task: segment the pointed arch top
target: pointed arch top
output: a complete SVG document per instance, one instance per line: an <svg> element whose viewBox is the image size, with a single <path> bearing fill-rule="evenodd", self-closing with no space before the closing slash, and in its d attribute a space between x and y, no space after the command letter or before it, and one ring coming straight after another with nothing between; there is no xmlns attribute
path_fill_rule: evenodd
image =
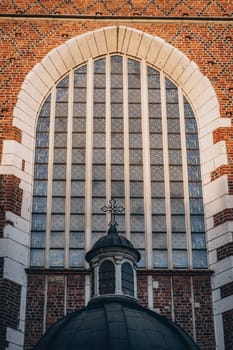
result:
<svg viewBox="0 0 233 350"><path fill-rule="evenodd" d="M113 26L104 28L75 37L49 52L42 61L33 68L26 77L19 94L17 103L14 112L14 125L23 130L22 122L27 124L26 128L34 128L37 114L42 102L50 89L57 81L57 80L71 69L85 62L90 58L95 58L110 53L120 53L144 60L149 64L164 72L167 76L180 86L192 105L200 127L206 126L209 122L219 118L219 106L216 94L208 78L203 75L196 64L192 61L182 52L157 36L153 36L138 30L123 26Z"/></svg>

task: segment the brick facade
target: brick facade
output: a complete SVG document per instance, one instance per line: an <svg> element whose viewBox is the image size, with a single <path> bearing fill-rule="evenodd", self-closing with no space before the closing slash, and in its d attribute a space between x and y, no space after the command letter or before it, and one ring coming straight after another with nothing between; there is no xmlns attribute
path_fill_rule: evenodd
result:
<svg viewBox="0 0 233 350"><path fill-rule="evenodd" d="M0 61L1 72L0 79L0 157L1 161L0 190L0 237L3 237L6 224L15 224L6 220L6 211L21 217L23 191L20 186L21 180L28 176L31 182L28 168L32 161L24 153L20 153L20 159L12 159L11 148L4 152L8 141L22 142L22 131L19 126L14 126L13 117L19 93L27 75L51 50L63 44L70 38L104 27L124 25L161 38L183 52L191 60L197 65L201 73L209 79L217 96L221 118L232 122L233 114L233 87L232 70L233 28L232 24L233 8L232 2L223 0L201 1L196 2L191 0L155 2L147 1L130 1L120 0L116 2L103 0L97 1L49 1L13 0L0 3L0 46L1 50ZM154 308L170 319L174 319L179 324L191 335L196 334L196 339L202 349L215 349L211 295L210 275L192 274L188 272L183 274L161 273L151 273L153 281L153 302ZM25 350L31 349L46 328L58 318L84 305L85 273L76 273L70 272L50 273L28 273L27 302L25 336ZM3 278L4 258L0 258L2 270L0 292L1 330L0 339L0 350L7 346L6 339L6 327L16 328L19 317L21 286L16 282ZM210 139L216 144L223 142L225 146L225 160L223 164L217 160L211 160L210 180L213 184L225 176L227 180L228 190L226 195L233 195L233 147L232 142L233 126L221 127L216 123ZM208 213L209 222L213 221L212 229L217 228L221 234L222 225L233 221L233 208L221 208L217 205L213 215ZM138 294L140 303L148 307L148 273L138 273ZM232 349L232 311L225 311L223 315L223 321L226 350ZM220 261L232 255L232 242L211 246ZM218 282L216 289L220 288L222 298L231 297L232 282L219 287ZM32 143L31 129L27 126L24 137Z"/></svg>
<svg viewBox="0 0 233 350"><path fill-rule="evenodd" d="M141 305L148 308L148 276L152 276L153 286L153 298L154 308L169 319L173 321L184 328L191 336L195 337L201 349L210 350L215 350L214 328L213 322L211 298L210 277L209 273L197 273L193 274L189 272L168 272L161 274L158 272L146 273L142 271L138 271L138 298ZM59 272L50 271L50 273L40 270L36 274L34 270L28 270L28 291L27 304L26 327L25 350L31 350L42 334L42 326L46 328L57 320L61 318L66 314L84 307L85 303L84 296L85 272L79 273L77 270L76 273L67 270L66 274Z"/></svg>
<svg viewBox="0 0 233 350"><path fill-rule="evenodd" d="M19 323L20 302L21 290L21 286L16 283L5 278L3 278L3 258L0 258L0 316L1 314L0 321L0 349L5 349L8 344L6 340L6 331L7 327L13 328L13 329L17 330Z"/></svg>
<svg viewBox="0 0 233 350"><path fill-rule="evenodd" d="M19 188L19 185L20 181L16 176L12 175L0 175L0 237L3 237L3 230L5 225L8 224L13 224L8 221L6 223L5 212L10 211L17 215L21 215L20 214L22 203L22 189Z"/></svg>
<svg viewBox="0 0 233 350"><path fill-rule="evenodd" d="M224 312L223 315L224 334L225 342L225 350L231 350L233 347L233 336L232 338L233 330L233 308L232 310Z"/></svg>

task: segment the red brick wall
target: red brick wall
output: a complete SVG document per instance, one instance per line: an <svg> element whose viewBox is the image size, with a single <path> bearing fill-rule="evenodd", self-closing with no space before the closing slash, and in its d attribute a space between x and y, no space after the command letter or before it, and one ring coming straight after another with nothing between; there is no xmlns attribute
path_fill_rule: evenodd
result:
<svg viewBox="0 0 233 350"><path fill-rule="evenodd" d="M43 334L43 329L46 329L59 319L63 318L65 314L66 314L81 308L85 306L84 294L85 274L81 273L75 273L71 271L64 273L65 272L51 271L48 275L48 271L42 271L36 273L32 270L28 275L27 307L26 316L25 350L32 349Z"/></svg>
<svg viewBox="0 0 233 350"><path fill-rule="evenodd" d="M179 0L154 2L144 0L140 1L128 1L124 0L114 1L105 0L67 1L60 0L56 1L7 0L0 3L0 14L8 16L12 14L21 15L46 15L48 18L34 18L0 17L0 65L1 69L0 80L0 160L2 152L3 140L16 140L21 143L21 131L12 125L13 112L21 86L27 74L51 50L72 37L107 26L116 25L126 25L160 37L182 51L199 66L201 72L209 78L216 92L220 107L221 117L233 119L233 101L232 97L233 81L232 75L233 67L232 55L233 43L233 26L228 22L189 22L181 21L172 23L154 22L148 20L132 21L130 17L128 22L120 18L115 22L115 16L148 16L172 17L183 16L187 19L192 17L219 17L226 19L233 14L233 1L217 0L208 1ZM192 316L190 312L191 279L183 276L156 275L155 279L159 281L159 288L154 290L154 305L168 318L172 318L171 294L177 304L173 311L177 321L185 325L188 332L192 334L193 330ZM48 313L46 321L47 325L58 317L62 316L64 291L67 296L67 313L84 305L84 275L60 275L57 281L53 276L48 276L48 299L46 306ZM31 349L42 333L45 298L45 275L28 275L28 289L25 349ZM197 339L201 345L202 349L214 349L213 331L209 277L193 276L193 290L195 302L200 303L201 307L195 309ZM22 192L19 188L19 180L12 175L3 175L0 179L0 238L5 224L5 211L8 210L20 216ZM214 142L225 140L227 149L228 164L220 167L212 173L212 181L224 174L228 176L229 194L233 194L233 150L232 143L233 127L216 129L213 135ZM147 276L139 274L138 287L139 301L147 307ZM60 16L64 14L79 16L83 15L96 16L95 18L84 19L80 18L66 20L62 17L55 19L49 18L51 14ZM215 216L215 225L232 219L232 215L222 211ZM226 314L224 319L226 339L231 339L228 335L228 321L233 317ZM13 290L13 284L4 282L3 287ZM114 17L102 20L101 15ZM56 311L54 304L59 303ZM184 290L182 294L180 287Z"/></svg>
<svg viewBox="0 0 233 350"><path fill-rule="evenodd" d="M3 233L4 227L6 223L5 216L5 211L10 211L16 215L20 215L22 202L22 191L19 187L20 180L13 175L0 175L0 238L3 237ZM8 222L7 222L8 225L10 223Z"/></svg>
<svg viewBox="0 0 233 350"><path fill-rule="evenodd" d="M232 350L233 348L233 312L233 308L232 310L224 312L223 315L223 320L224 334L225 346L225 350Z"/></svg>
<svg viewBox="0 0 233 350"><path fill-rule="evenodd" d="M21 287L20 285L5 278L3 278L3 258L0 258L0 349L2 350L7 347L6 336L6 328L9 327L14 329L18 329L17 328L19 324L20 308Z"/></svg>
<svg viewBox="0 0 233 350"><path fill-rule="evenodd" d="M174 315L174 321L181 326L192 336L195 328L196 330L197 342L202 350L215 350L215 345L211 299L210 278L209 274L197 274L193 276L190 272L175 273L169 272L161 274L158 272L152 272L153 281L158 281L158 288L153 288L154 308L159 309L159 313L172 320L172 307ZM79 309L83 307L85 303L84 296L85 273L67 271L65 274L61 272L53 274L46 275L46 272L35 273L31 270L28 276L28 290L27 303L26 326L25 350L32 349L35 344L41 336L43 331L43 321L45 316L46 328L58 319L62 318L65 314ZM147 283L148 277L148 273L138 271L138 298L141 305L148 307L148 288ZM191 297L192 293L196 305L194 313L195 319L193 321L192 301ZM47 280L47 289L46 286L46 278Z"/></svg>

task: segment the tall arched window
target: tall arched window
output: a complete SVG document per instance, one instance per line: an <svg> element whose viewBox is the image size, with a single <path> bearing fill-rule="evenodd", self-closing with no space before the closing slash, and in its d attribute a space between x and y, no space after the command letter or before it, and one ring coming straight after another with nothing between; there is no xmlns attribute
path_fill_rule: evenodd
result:
<svg viewBox="0 0 233 350"><path fill-rule="evenodd" d="M99 291L100 295L107 294L114 294L115 292L115 268L113 262L109 260L104 260L103 263L101 263L99 270Z"/></svg>
<svg viewBox="0 0 233 350"><path fill-rule="evenodd" d="M191 107L179 87L161 72L143 62L121 55L108 55L99 59L89 61L85 64L72 70L54 86L41 108L37 121L32 222L31 267L82 267L84 263L84 247L88 248L101 236L105 234L107 222L100 209L110 198L114 198L125 207L125 214L118 217L119 233L126 235L140 251L142 258L139 265L152 268L207 268L204 226L198 135L196 120Z"/></svg>

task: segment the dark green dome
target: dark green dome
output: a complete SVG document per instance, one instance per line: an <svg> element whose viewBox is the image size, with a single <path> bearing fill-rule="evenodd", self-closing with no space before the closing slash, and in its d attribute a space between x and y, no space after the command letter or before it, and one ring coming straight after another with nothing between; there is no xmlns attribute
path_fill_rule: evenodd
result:
<svg viewBox="0 0 233 350"><path fill-rule="evenodd" d="M84 308L67 316L50 327L37 345L33 350L198 350L199 348L194 342L183 330L173 323L162 316L141 306L135 301L130 300L126 297L100 297L93 300Z"/></svg>
<svg viewBox="0 0 233 350"><path fill-rule="evenodd" d="M102 251L110 250L114 250L118 249L120 251L122 250L127 251L134 255L137 261L141 260L140 259L140 253L136 250L131 242L126 238L125 237L118 234L115 224L111 224L107 235L102 236L99 240L98 239L92 248L86 255L86 260L89 262L94 256L98 254Z"/></svg>

